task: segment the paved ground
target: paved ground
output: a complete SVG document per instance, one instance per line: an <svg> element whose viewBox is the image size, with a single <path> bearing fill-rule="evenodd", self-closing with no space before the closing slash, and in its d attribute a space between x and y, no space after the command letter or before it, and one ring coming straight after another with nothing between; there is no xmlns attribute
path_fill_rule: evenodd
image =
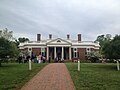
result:
<svg viewBox="0 0 120 90"><path fill-rule="evenodd" d="M44 68L34 77L24 86L23 86L21 90L75 90L75 88L70 76L70 75L64 63L52 63L54 64L50 64L48 65Z"/></svg>

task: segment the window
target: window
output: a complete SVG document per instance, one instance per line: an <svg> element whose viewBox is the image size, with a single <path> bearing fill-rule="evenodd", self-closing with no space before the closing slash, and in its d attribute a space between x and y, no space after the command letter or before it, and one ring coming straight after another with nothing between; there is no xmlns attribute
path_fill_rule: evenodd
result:
<svg viewBox="0 0 120 90"><path fill-rule="evenodd" d="M74 52L77 51L77 48L74 48Z"/></svg>
<svg viewBox="0 0 120 90"><path fill-rule="evenodd" d="M91 52L91 49L90 48L86 48L86 52Z"/></svg>
<svg viewBox="0 0 120 90"><path fill-rule="evenodd" d="M87 52L88 51L91 49L87 48Z"/></svg>
<svg viewBox="0 0 120 90"><path fill-rule="evenodd" d="M77 52L74 52L74 58L77 58Z"/></svg>
<svg viewBox="0 0 120 90"><path fill-rule="evenodd" d="M57 40L57 42L62 42L59 40Z"/></svg>
<svg viewBox="0 0 120 90"><path fill-rule="evenodd" d="M45 53L45 48L41 48L41 55L43 56L47 55Z"/></svg>
<svg viewBox="0 0 120 90"><path fill-rule="evenodd" d="M91 49L90 48L86 48L86 54L89 55L91 51Z"/></svg>
<svg viewBox="0 0 120 90"><path fill-rule="evenodd" d="M74 57L75 58L77 58L78 54L77 56L77 48L75 48L73 49Z"/></svg>
<svg viewBox="0 0 120 90"><path fill-rule="evenodd" d="M45 48L41 48L41 52L45 52Z"/></svg>
<svg viewBox="0 0 120 90"><path fill-rule="evenodd" d="M32 51L32 48L28 48L28 51Z"/></svg>

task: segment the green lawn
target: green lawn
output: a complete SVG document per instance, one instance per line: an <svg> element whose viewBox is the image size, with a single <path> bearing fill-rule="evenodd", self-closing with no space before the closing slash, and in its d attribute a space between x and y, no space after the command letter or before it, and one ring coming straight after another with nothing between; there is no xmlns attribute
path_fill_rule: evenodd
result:
<svg viewBox="0 0 120 90"><path fill-rule="evenodd" d="M2 64L2 67L0 67L0 90L9 90L18 89L26 83L24 82L26 82L31 78L40 70L46 65L48 64L42 64L44 63L38 64L36 64L32 63L32 69L30 72L28 69L28 63L24 64L13 63L9 63L7 64Z"/></svg>
<svg viewBox="0 0 120 90"><path fill-rule="evenodd" d="M94 63L81 63L81 71L78 72L77 69L77 63L66 63L66 65L68 69L69 70L73 81L76 88L76 90L120 90L120 71L117 71L116 68L116 64L112 64L108 63L110 64Z"/></svg>

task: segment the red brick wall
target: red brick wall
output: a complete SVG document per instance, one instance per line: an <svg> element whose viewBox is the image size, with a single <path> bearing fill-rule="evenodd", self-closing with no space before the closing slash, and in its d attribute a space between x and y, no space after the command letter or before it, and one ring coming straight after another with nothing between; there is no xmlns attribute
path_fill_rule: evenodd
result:
<svg viewBox="0 0 120 90"><path fill-rule="evenodd" d="M41 48L32 48L33 55L34 54L36 54L38 56L41 51Z"/></svg>
<svg viewBox="0 0 120 90"><path fill-rule="evenodd" d="M77 49L79 53L79 59L81 60L85 60L85 55L86 49L84 48L79 48Z"/></svg>

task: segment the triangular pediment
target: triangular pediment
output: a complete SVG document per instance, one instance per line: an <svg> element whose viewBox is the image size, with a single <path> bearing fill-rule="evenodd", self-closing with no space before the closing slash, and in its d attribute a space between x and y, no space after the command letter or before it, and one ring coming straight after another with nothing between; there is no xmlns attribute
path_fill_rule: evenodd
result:
<svg viewBox="0 0 120 90"><path fill-rule="evenodd" d="M51 45L71 45L71 43L67 41L60 38L59 38L52 40L47 43L48 46L48 44Z"/></svg>

